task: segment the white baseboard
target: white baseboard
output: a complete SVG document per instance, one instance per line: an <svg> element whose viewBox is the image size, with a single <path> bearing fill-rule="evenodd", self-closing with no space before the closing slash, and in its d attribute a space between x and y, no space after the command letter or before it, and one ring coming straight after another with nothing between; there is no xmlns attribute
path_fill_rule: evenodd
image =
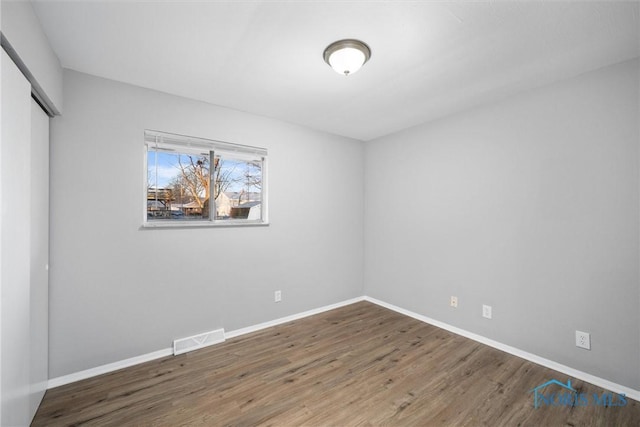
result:
<svg viewBox="0 0 640 427"><path fill-rule="evenodd" d="M288 316L271 321L266 322L244 328L239 329L225 333L225 338L228 339L260 330L285 323L307 317L324 312L365 300L365 296L354 298L337 303L310 310L300 313Z"/></svg>
<svg viewBox="0 0 640 427"><path fill-rule="evenodd" d="M171 347L142 355L111 363L74 373L54 378L48 381L47 389L53 388L68 384L139 364L168 356L173 355L173 348ZM321 313L358 302L363 301L366 297L358 297L337 303L270 321L224 333L225 340L231 338L257 331L284 323Z"/></svg>
<svg viewBox="0 0 640 427"><path fill-rule="evenodd" d="M171 355L173 354L173 347L168 348L138 356L100 366L93 368L70 374L54 378L48 380L48 389L57 387L114 371Z"/></svg>
<svg viewBox="0 0 640 427"><path fill-rule="evenodd" d="M482 336L410 311L365 295L364 300L389 309L399 313L473 340L532 362L568 375L616 393L624 393L625 396L640 402L640 391L626 387L610 381L575 369L536 355Z"/></svg>
<svg viewBox="0 0 640 427"><path fill-rule="evenodd" d="M225 340L317 314L362 301L367 301L421 321L492 347L548 368L552 369L611 391L617 393L623 393L630 398L640 402L640 391L607 380L575 369L536 355L482 336L445 323L410 311L368 296L362 296L292 315L225 333ZM67 375L48 380L49 389L135 365L168 356L173 354L173 348L167 348L161 350Z"/></svg>

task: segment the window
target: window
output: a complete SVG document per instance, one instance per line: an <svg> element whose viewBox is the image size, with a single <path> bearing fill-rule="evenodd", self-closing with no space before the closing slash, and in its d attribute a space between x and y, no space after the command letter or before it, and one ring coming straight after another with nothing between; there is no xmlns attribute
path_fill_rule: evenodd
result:
<svg viewBox="0 0 640 427"><path fill-rule="evenodd" d="M266 149L153 131L145 131L146 158L146 175L145 226L189 226L222 225L267 224L266 183Z"/></svg>

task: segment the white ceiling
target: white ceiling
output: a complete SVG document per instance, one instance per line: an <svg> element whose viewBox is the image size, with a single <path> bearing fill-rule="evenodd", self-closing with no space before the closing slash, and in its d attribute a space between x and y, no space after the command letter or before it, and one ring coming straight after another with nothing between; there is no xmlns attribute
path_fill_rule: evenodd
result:
<svg viewBox="0 0 640 427"><path fill-rule="evenodd" d="M403 1L78 1L65 2L36 0L33 5L63 67L99 76L291 122L319 130L363 140L369 140L521 91L639 56L640 52L639 2L589 1L540 2L492 1L485 2ZM336 74L323 62L322 53L327 44L342 38L359 38L371 46L372 58L357 74L347 77Z"/></svg>

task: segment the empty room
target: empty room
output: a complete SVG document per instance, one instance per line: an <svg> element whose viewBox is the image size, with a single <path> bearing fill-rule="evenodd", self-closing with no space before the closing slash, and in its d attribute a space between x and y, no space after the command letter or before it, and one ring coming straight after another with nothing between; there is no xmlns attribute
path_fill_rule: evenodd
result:
<svg viewBox="0 0 640 427"><path fill-rule="evenodd" d="M640 426L640 1L229 1L2 0L0 4L1 60L0 231L0 426Z"/></svg>

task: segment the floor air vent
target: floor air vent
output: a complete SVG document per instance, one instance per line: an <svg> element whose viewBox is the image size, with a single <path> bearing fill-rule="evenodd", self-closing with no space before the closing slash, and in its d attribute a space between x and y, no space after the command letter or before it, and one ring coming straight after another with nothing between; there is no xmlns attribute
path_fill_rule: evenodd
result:
<svg viewBox="0 0 640 427"><path fill-rule="evenodd" d="M224 328L216 330L176 340L173 343L173 354L176 355L198 349L225 341Z"/></svg>

